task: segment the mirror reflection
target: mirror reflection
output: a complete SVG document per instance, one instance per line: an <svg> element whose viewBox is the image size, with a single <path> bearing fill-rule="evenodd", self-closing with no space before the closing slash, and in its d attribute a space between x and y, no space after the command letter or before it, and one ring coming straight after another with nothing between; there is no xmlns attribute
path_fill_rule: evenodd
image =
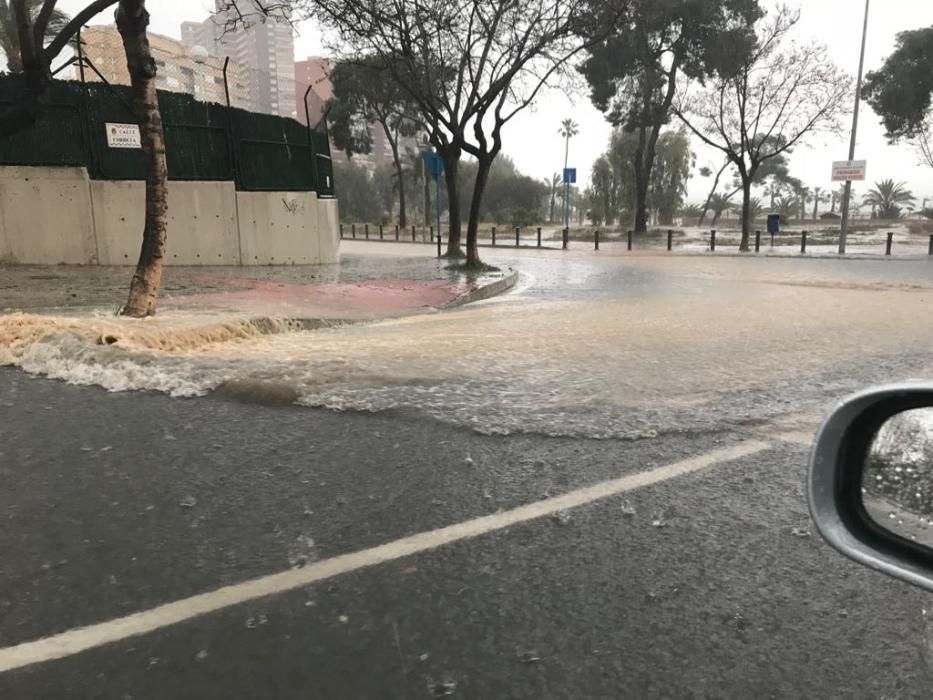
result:
<svg viewBox="0 0 933 700"><path fill-rule="evenodd" d="M898 413L884 424L874 438L863 474L862 492L864 504L869 515L879 525L898 535L933 547L933 407Z"/></svg>

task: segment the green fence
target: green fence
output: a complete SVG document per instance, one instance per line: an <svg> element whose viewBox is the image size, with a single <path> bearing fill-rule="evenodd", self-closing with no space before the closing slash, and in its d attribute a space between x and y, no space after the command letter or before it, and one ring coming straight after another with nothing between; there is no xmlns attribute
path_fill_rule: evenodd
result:
<svg viewBox="0 0 933 700"><path fill-rule="evenodd" d="M217 104L198 102L191 95L159 91L159 100L165 134L169 178L173 180L233 180L241 191L315 191L320 196L334 196L334 187L329 146L326 134L307 127L292 119L250 112ZM145 178L145 166L142 151L138 149L109 148L105 123L133 123L129 87L56 80L50 91L47 112L35 126L0 143L0 165L85 166L93 179L135 180ZM14 104L25 88L19 76L0 76L0 105Z"/></svg>

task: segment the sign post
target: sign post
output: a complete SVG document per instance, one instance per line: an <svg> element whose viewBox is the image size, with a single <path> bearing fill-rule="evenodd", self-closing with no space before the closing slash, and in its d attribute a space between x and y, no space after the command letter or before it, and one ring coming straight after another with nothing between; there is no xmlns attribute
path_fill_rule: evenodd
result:
<svg viewBox="0 0 933 700"><path fill-rule="evenodd" d="M438 258L442 257L441 211L440 196L440 178L444 171L444 163L442 158L438 154L431 151L423 151L422 158L427 170L434 177L435 187L436 221L437 240Z"/></svg>
<svg viewBox="0 0 933 700"><path fill-rule="evenodd" d="M576 183L576 169L567 167L563 171L563 181L565 186L564 209L564 222L565 228L569 228L570 224L570 185Z"/></svg>

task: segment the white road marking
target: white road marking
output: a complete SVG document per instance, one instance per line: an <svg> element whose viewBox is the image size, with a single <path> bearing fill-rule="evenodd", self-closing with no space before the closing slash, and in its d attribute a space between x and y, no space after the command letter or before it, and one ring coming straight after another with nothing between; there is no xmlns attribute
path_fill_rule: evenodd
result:
<svg viewBox="0 0 933 700"><path fill-rule="evenodd" d="M805 431L784 433L771 436L774 439L799 445L806 447L812 447L815 441L816 429L812 431Z"/></svg>
<svg viewBox="0 0 933 700"><path fill-rule="evenodd" d="M435 530L417 534L371 548L321 561L299 569L290 570L231 585L120 618L0 649L0 673L39 663L71 656L97 647L145 634L207 614L256 599L293 590L319 581L398 559L589 504L593 502L761 452L772 446L768 442L748 441L654 469L599 483L558 496Z"/></svg>

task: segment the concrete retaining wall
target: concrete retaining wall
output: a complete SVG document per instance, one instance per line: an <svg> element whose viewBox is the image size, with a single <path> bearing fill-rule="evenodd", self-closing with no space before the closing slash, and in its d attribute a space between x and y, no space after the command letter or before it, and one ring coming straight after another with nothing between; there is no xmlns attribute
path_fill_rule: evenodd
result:
<svg viewBox="0 0 933 700"><path fill-rule="evenodd" d="M191 182L173 181L168 184L169 218L167 237L167 256L169 264L188 265L236 265L240 263L235 189L232 182ZM135 264L138 257L144 222L145 186L143 182L127 181L91 181L91 188L100 264L107 265Z"/></svg>
<svg viewBox="0 0 933 700"><path fill-rule="evenodd" d="M84 168L40 168L0 167L0 262L31 264L78 264L135 265L139 254L144 218L144 183L129 181L90 181ZM318 200L314 192L236 192L233 182L191 182L173 181L169 183L169 226L167 234L167 263L179 265L266 265L331 263L339 260L339 229L336 199Z"/></svg>
<svg viewBox="0 0 933 700"><path fill-rule="evenodd" d="M323 261L320 255L318 201L315 193L305 192L236 192L239 217L241 249L244 264L263 265L316 263Z"/></svg>
<svg viewBox="0 0 933 700"><path fill-rule="evenodd" d="M88 176L85 168L59 168L0 166L0 262L26 264L94 264L98 261Z"/></svg>

